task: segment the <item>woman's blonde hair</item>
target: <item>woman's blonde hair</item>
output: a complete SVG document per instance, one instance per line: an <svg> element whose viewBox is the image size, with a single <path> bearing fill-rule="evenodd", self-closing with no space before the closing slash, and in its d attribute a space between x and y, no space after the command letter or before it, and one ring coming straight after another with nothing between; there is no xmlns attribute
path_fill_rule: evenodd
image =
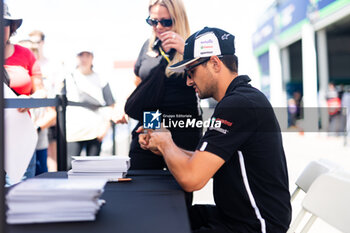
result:
<svg viewBox="0 0 350 233"><path fill-rule="evenodd" d="M150 0L149 5L149 12L154 5L160 5L166 7L173 21L172 30L178 34L185 40L190 36L190 31L188 19L185 10L182 0ZM179 53L177 51L174 57L170 62L167 67L172 65L182 60L184 56ZM155 41L156 37L155 33L153 32L151 37L149 41L149 50L153 50L153 45ZM167 77L171 76L174 72L169 70L170 69L166 69L166 75Z"/></svg>

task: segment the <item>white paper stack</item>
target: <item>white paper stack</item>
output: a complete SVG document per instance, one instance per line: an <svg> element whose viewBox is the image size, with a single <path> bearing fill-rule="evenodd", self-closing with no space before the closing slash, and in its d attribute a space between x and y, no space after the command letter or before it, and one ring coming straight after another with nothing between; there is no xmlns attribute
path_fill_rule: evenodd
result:
<svg viewBox="0 0 350 233"><path fill-rule="evenodd" d="M58 179L29 179L10 189L6 197L6 202L8 206L7 217L7 223L12 224L40 223L51 222L91 221L95 220L95 215L104 201L99 199L103 192L106 181L102 179L92 180L80 180Z"/></svg>
<svg viewBox="0 0 350 233"><path fill-rule="evenodd" d="M106 179L109 181L118 181L119 178L123 178L125 177L130 166L130 158L127 156L121 156L116 156L74 156L72 162L72 169L68 173L68 178L87 178L91 179L92 178L97 179L99 178Z"/></svg>

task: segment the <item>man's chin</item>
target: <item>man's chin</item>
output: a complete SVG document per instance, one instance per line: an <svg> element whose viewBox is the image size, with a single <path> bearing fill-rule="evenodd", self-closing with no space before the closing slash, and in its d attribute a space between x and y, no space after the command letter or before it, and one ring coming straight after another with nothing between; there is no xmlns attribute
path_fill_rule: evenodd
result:
<svg viewBox="0 0 350 233"><path fill-rule="evenodd" d="M196 88L196 92L199 98L201 99L205 99L210 97L210 96L204 93L202 93L197 89Z"/></svg>

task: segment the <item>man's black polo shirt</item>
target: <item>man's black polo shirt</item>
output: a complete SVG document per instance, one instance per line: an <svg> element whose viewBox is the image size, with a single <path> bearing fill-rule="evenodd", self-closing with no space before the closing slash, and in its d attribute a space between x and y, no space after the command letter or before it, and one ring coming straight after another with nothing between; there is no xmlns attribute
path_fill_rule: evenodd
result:
<svg viewBox="0 0 350 233"><path fill-rule="evenodd" d="M251 80L246 76L237 76L229 86L224 97L216 106L213 117L217 121L221 121L221 128L210 128L202 138L197 148L198 150L212 152L226 161L214 176L214 197L216 205L225 223L235 232L271 232L275 233L286 232L289 226L291 218L291 210L287 168L282 142L280 128L272 108L265 95L247 83Z"/></svg>

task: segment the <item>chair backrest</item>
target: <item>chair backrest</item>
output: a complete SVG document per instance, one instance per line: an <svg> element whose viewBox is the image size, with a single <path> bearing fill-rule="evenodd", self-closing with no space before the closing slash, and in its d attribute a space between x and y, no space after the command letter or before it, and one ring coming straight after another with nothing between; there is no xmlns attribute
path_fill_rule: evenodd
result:
<svg viewBox="0 0 350 233"><path fill-rule="evenodd" d="M296 185L302 190L306 193L307 193L311 185L315 180L317 178L321 175L325 173L329 172L339 167L335 164L327 160L323 159L321 160L313 161L308 164L298 178L296 182Z"/></svg>
<svg viewBox="0 0 350 233"><path fill-rule="evenodd" d="M302 190L306 193L316 178L323 174L334 170L340 167L336 164L328 160L324 159L321 159L316 161L312 161L307 165L299 176L296 182L295 183L297 186L291 196L291 202L295 199L298 194L300 190Z"/></svg>
<svg viewBox="0 0 350 233"><path fill-rule="evenodd" d="M350 232L350 174L343 171L338 170L319 176L314 182L311 186L306 195L303 201L302 205L305 210L320 218L324 221L343 232Z"/></svg>

